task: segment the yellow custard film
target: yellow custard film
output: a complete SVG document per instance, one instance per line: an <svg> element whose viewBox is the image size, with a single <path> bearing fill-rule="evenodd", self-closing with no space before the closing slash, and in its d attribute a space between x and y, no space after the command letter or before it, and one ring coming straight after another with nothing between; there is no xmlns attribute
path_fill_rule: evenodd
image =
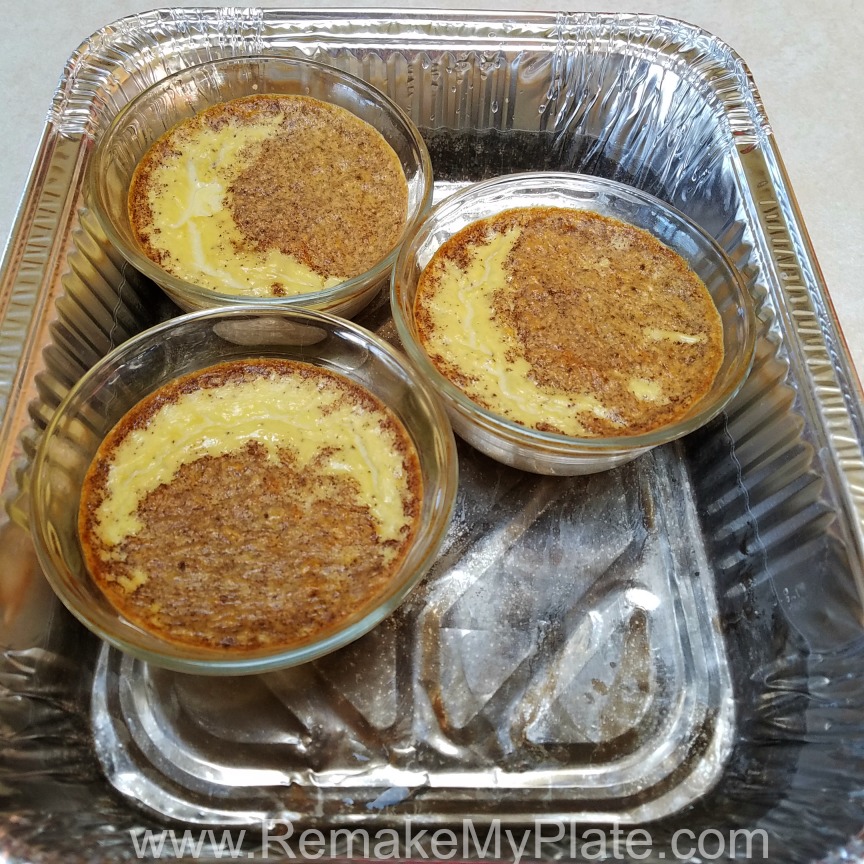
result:
<svg viewBox="0 0 864 864"><path fill-rule="evenodd" d="M225 293L259 297L284 296L320 291L363 273L384 257L399 239L407 214L407 183L398 157L378 131L343 108L303 96L254 95L219 104L172 128L149 149L135 171L129 194L130 224L143 251L169 273L195 284Z"/></svg>
<svg viewBox="0 0 864 864"><path fill-rule="evenodd" d="M406 553L417 528L421 482L416 451L400 420L370 392L340 375L299 362L270 359L224 363L181 378L150 395L125 416L105 439L85 479L79 518L79 531L88 567L105 594L128 618L173 640L198 644L251 648L275 642L289 644L338 622L381 592Z"/></svg>
<svg viewBox="0 0 864 864"><path fill-rule="evenodd" d="M720 317L706 288L681 257L645 231L590 212L553 207L515 208L469 225L442 244L420 276L414 310L421 342L436 367L476 403L523 426L575 437L624 436L642 433L679 419L710 387L724 357Z"/></svg>

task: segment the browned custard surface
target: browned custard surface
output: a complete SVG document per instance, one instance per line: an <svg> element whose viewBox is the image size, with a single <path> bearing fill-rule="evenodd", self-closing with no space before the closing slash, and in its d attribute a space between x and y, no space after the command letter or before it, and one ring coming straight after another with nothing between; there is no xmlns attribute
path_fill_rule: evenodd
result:
<svg viewBox="0 0 864 864"><path fill-rule="evenodd" d="M706 288L681 257L644 230L591 212L551 207L514 208L470 225L441 245L420 277L414 311L421 343L438 369L477 403L524 426L574 436L626 436L644 433L679 420L710 388L723 360L722 322Z"/></svg>
<svg viewBox="0 0 864 864"><path fill-rule="evenodd" d="M135 171L129 194L130 225L143 251L166 271L197 284L227 293L261 296L281 296L323 289L368 271L396 245L406 222L408 195L406 179L397 155L375 128L343 108L305 96L265 94L243 97L214 106L173 127L148 150Z"/></svg>
<svg viewBox="0 0 864 864"><path fill-rule="evenodd" d="M385 590L416 534L422 485L416 451L400 420L371 393L342 376L299 362L270 359L225 363L174 381L141 402L118 423L102 444L85 479L79 517L79 532L87 566L100 588L121 614L140 627L175 643L241 652L301 644L333 629Z"/></svg>

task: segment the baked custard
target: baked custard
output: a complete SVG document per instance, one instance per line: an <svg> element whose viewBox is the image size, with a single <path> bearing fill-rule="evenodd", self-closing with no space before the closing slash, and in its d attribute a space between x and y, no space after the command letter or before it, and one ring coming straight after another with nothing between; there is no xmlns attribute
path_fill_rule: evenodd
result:
<svg viewBox="0 0 864 864"><path fill-rule="evenodd" d="M378 130L345 109L310 97L276 94L247 96L218 104L176 125L151 146L137 166L130 186L128 206L131 229L144 253L166 271L189 282L224 293L261 297L294 295L326 289L369 270L399 242L407 218L408 186L399 158Z"/></svg>
<svg viewBox="0 0 864 864"><path fill-rule="evenodd" d="M241 652L294 646L332 630L383 592L405 556L418 528L422 483L416 450L405 428L393 412L365 388L336 373L296 361L268 358L230 361L178 378L142 400L120 420L102 443L85 477L79 513L79 534L87 568L102 591L125 619L173 643Z"/></svg>
<svg viewBox="0 0 864 864"><path fill-rule="evenodd" d="M469 225L447 240L435 253L420 276L414 309L420 342L436 367L477 404L518 424L538 430L577 437L634 436L677 421L710 389L723 359L722 322L706 286L679 255L642 229L591 212L555 207L514 208Z"/></svg>

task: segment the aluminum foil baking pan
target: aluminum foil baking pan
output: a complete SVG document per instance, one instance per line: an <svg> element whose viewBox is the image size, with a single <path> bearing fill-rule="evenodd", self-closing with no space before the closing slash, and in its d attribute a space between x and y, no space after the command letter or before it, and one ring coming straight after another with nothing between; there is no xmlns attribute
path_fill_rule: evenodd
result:
<svg viewBox="0 0 864 864"><path fill-rule="evenodd" d="M732 839L724 854L744 854L745 831L765 834L769 861L855 860L864 812L864 645L861 604L864 497L862 398L754 85L741 59L711 35L687 25L651 16L174 9L137 15L100 30L73 55L60 82L4 266L0 296L0 471L8 514L0 523L0 595L4 622L0 690L0 848L11 861L137 861L147 831L215 828L197 855L214 859L219 829L237 829L242 857L277 857L285 848L261 846L270 822L331 832L326 857L345 857L349 829L396 832L401 855L421 857L404 831L486 826L525 839L543 818L571 827L566 836L530 849L539 858L574 858L573 838L626 825L651 827L650 861L671 860L682 831ZM178 310L112 250L81 199L82 177L95 139L116 112L143 88L172 72L214 56L277 51L324 61L361 76L393 97L420 126L433 157L439 195L465 182L519 170L579 170L630 183L679 207L718 239L748 280L761 321L756 362L748 383L726 413L700 432L602 476L566 479L527 476L460 449L461 493L447 548L421 589L385 624L334 657L281 673L235 681L204 680L154 669L101 646L58 605L35 564L26 524L28 463L41 430L72 383L111 347ZM396 339L383 297L360 320L389 339ZM483 850L469 845L457 857L484 858Z"/></svg>

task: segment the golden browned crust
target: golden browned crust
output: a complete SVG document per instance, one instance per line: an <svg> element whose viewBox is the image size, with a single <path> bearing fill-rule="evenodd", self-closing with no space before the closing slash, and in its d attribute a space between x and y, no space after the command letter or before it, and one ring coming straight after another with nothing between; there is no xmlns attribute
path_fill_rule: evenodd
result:
<svg viewBox="0 0 864 864"><path fill-rule="evenodd" d="M476 250L494 236L519 226L520 233L506 261L507 285L493 299L494 319L514 335L515 351L530 363L532 380L553 394L591 394L613 412L614 421L583 412L577 419L594 436L637 435L677 421L709 390L724 357L720 317L706 288L681 257L644 230L594 213L555 207L515 208L469 225L441 246L420 277L414 311L419 337L439 371L465 390L475 377L448 358L428 348L436 329L427 306L440 288L445 260L465 270ZM662 403L639 400L627 386L633 377L659 383L667 401ZM691 344L646 338L644 328L687 333L705 340ZM543 431L562 431L542 421L533 427ZM472 394L474 400L493 411L494 407Z"/></svg>
<svg viewBox="0 0 864 864"><path fill-rule="evenodd" d="M204 125L217 130L227 124L252 125L275 116L283 117L278 133L272 138L244 149L241 157L249 163L231 183L224 201L240 233L243 249L264 253L272 249L291 255L324 277L350 278L364 273L386 256L399 240L407 219L408 185L398 157L381 135L369 124L342 108L304 96L252 95L217 105L171 129L150 148L137 167L130 189L128 207L132 229L144 253L170 273L173 262L151 242L153 215L148 199L151 191L156 193L154 171L167 160L177 158L183 142L189 140ZM276 282L272 287L274 296L283 296L285 287Z"/></svg>
<svg viewBox="0 0 864 864"><path fill-rule="evenodd" d="M86 563L96 583L122 615L144 629L178 644L227 649L239 653L301 644L331 631L368 606L385 590L413 540L419 524L422 483L417 453L401 422L369 391L334 373L302 363L270 358L226 363L178 379L152 394L132 409L108 435L86 475L79 513L79 533ZM219 456L207 456L183 465L172 480L143 497L136 514L143 528L110 550L98 537L96 513L107 492L108 470L117 447L132 430L144 427L162 406L176 401L184 393L275 373L320 379L322 386L337 386L344 400L375 412L383 428L393 433L407 483L402 509L409 521L398 540L381 541L370 508L357 504L356 480L323 471L329 452L301 470L290 451L282 449L275 463L261 444L252 440L242 449ZM138 572L146 573L147 579L130 593L121 586Z"/></svg>

